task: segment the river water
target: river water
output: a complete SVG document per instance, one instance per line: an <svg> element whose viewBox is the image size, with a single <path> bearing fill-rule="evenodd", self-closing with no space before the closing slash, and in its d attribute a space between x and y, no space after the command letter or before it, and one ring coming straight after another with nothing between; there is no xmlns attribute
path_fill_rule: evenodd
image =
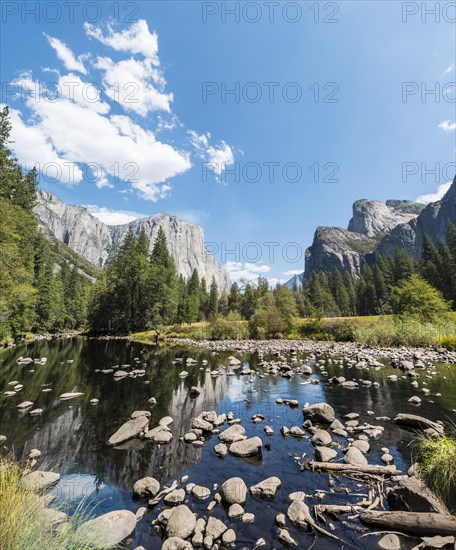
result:
<svg viewBox="0 0 456 550"><path fill-rule="evenodd" d="M21 460L35 447L43 453L38 466L55 468L62 476L55 490L57 503L64 503L71 513L83 496L96 505L94 516L116 509L136 510L144 504L133 499L131 490L135 481L149 474L165 485L187 474L193 483L212 488L231 476L241 476L249 486L271 476L279 476L283 486L273 501L265 501L249 495L245 511L255 513L255 522L245 525L236 520L230 522L223 507L217 505L211 514L233 527L237 535L237 548L253 548L257 539L266 538L268 548L281 548L274 519L277 513L287 511L289 492L300 490L306 492L309 507L320 502L313 497L316 489L329 490L328 475L301 471L295 457L313 457L313 447L309 439L284 438L280 432L281 426L302 426L302 404L325 401L335 408L337 419L352 411L360 413L360 420L384 426L385 430L380 440L370 440L369 464L380 464L381 448L388 447L397 467L406 472L411 463L409 443L414 434L400 428L390 419L375 420L377 416L392 419L399 412L411 412L435 420L454 420L456 404L456 368L443 364L435 365L436 374L426 380L430 395L426 397L411 386L411 380L389 366L361 371L363 379L377 381L379 385L350 390L328 383L330 376L361 377L346 364L340 366L330 360L325 364L325 375L317 368L313 376L320 378L320 385L303 384L310 378L298 375L289 380L279 376L242 376L239 370L213 377L208 371L227 366L231 353L173 347L151 347L125 340L102 340L77 338L37 342L0 352L0 434L7 436L0 453L12 452ZM232 411L241 421L249 436L257 435L270 444L270 450L264 448L261 458L243 460L229 455L222 460L212 451L218 440L215 435L199 449L178 440L191 426L191 419L203 411L214 409L219 413ZM145 409L151 412L150 427L156 426L161 418L170 415L173 419L173 440L166 446L134 439L120 448L107 448L106 441L134 411ZM331 520L337 534L355 548L377 548L378 536L359 537L368 530L358 522L342 516ZM139 522L131 547L141 544L147 549L161 549L161 542L150 524L164 507L159 504ZM345 504L362 499L347 496L344 487L362 493L367 491L350 480L337 478L332 492L322 502L330 504ZM117 364L146 369L145 376L115 380L112 373L100 372ZM289 529L301 548L310 548L315 535ZM39 417L18 411L17 404L28 400L44 411ZM240 355L245 368L261 371L257 354ZM189 495L185 502L200 515L204 515L209 501L198 501ZM317 549L342 548L341 543L320 536L313 547ZM46 364L19 365L16 361L20 357L47 358ZM11 389L10 381L17 381L25 387L15 395L8 397L3 393ZM275 404L278 397L299 400L299 408ZM173 363L176 357L196 359L197 365L189 367ZM84 396L62 402L58 397L66 392L82 392ZM422 395L422 404L418 409L407 402L411 395ZM250 417L257 413L265 414L265 421L255 426ZM202 393L196 398L188 397L190 386L198 386ZM265 424L274 428L274 435L268 438L263 431ZM393 384L385 378L390 374L399 374L399 380ZM190 375L183 380L179 374L184 368ZM151 397L157 398L156 406L147 405ZM333 438L342 447L346 442L343 438ZM89 403L94 397L100 401L95 407Z"/></svg>

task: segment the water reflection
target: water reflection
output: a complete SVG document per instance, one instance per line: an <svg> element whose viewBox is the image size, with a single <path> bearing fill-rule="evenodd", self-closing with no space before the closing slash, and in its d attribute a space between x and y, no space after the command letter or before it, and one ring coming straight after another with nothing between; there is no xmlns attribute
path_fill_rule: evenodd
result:
<svg viewBox="0 0 456 550"><path fill-rule="evenodd" d="M84 494L98 504L97 515L112 509L128 508L135 511L140 504L131 499L131 487L137 479L151 474L163 483L188 473L192 481L211 488L232 476L243 476L249 486L275 474L282 479L282 489L273 502L264 503L250 495L247 510L257 515L254 524L236 527L239 542L249 547L260 537L276 541L275 514L286 511L289 492L300 490L312 495L315 489L328 489L328 475L302 472L292 456L313 456L314 449L308 439L283 438L280 433L281 426L302 426L302 404L326 401L334 407L338 418L354 410L360 414L360 421L384 426L384 433L380 440L371 442L369 462L378 463L384 446L388 446L398 468L406 470L410 463L410 452L407 446L413 434L396 426L391 420L399 412L414 412L435 420L453 418L456 405L456 370L443 365L438 366L438 375L426 379L426 371L420 371L420 387L425 381L430 392L418 410L407 402L416 391L407 377L394 383L387 382L386 375L399 373L391 368L359 370L346 363L329 362L324 366L327 373L318 385L305 384L309 377L298 375L289 380L279 376L243 376L238 369L231 376L225 375L229 353L214 354L204 350L188 350L176 348L149 348L126 341L85 340L81 339L37 343L3 352L0 356L0 433L7 436L6 446L23 459L31 448L42 450L44 463L55 465L63 478L55 490L59 502L69 496L75 505ZM217 458L212 448L218 441L215 437L199 449L178 440L190 427L192 418L204 410L216 409L218 413L232 411L242 422L249 436L257 435L270 444L270 450L264 449L261 457L251 460L243 460L229 455L224 459ZM171 427L174 437L169 446L134 440L116 448L107 448L106 441L135 410L151 410L150 426L154 427L163 416L170 416L175 420ZM158 506L138 525L135 543L148 548L160 548L160 542L149 525L162 509ZM326 382L333 375L354 379L369 379L379 385L350 390ZM145 376L114 381L113 373L100 372L117 365L132 365L125 370L145 369ZM17 411L17 404L28 399L45 412L35 418ZM48 357L46 365L18 365L16 361L19 356ZM18 380L25 388L12 398L3 395L12 380ZM276 404L277 397L299 400L299 409ZM75 400L61 401L58 396L71 390L85 394ZM246 366L258 371L258 355L245 355ZM192 499L192 509L199 514L207 513L207 502L196 502ZM358 547L376 548L375 537L366 537ZM344 504L347 496L343 493L330 496L332 504ZM310 546L312 537L297 534L302 548ZM211 514L226 521L226 510L217 506ZM252 424L251 415L263 413L266 419L258 425ZM339 548L324 538L314 548ZM201 392L197 398L190 398L189 389L196 385ZM268 438L263 431L265 424L274 428L274 435ZM189 356L198 362L192 368L184 363ZM158 404L151 409L148 400L154 396ZM220 368L223 374L215 377L209 371ZM184 380L178 374L184 369L190 373ZM92 398L100 399L97 406L89 405ZM176 357L183 357L183 364L174 364ZM309 506L318 503L309 497ZM345 440L335 437L336 441L344 444Z"/></svg>

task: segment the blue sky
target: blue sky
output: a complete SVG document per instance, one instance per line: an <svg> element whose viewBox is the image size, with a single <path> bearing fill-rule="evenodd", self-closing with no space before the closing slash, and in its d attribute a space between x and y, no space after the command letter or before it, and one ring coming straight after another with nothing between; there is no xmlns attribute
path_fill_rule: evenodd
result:
<svg viewBox="0 0 456 550"><path fill-rule="evenodd" d="M38 12L32 14L36 2L4 2L2 6L1 61L2 99L12 110L14 147L18 157L28 168L38 162L43 171L39 184L69 203L86 205L105 222L116 223L165 211L203 225L208 248L230 269L232 279L268 276L273 283L303 269L305 248L311 244L314 230L319 225L347 226L353 200L399 198L429 200L454 176L455 133L455 11L449 3L427 2L427 9L438 7L437 15L423 11L422 2L371 1L315 2L282 2L276 7L267 2L206 2L184 1L98 2L75 2L72 9L43 1Z"/></svg>

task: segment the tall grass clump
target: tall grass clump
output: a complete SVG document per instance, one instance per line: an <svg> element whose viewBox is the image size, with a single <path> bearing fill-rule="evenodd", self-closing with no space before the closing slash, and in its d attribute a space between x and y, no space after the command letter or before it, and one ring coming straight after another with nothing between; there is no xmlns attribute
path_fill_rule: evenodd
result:
<svg viewBox="0 0 456 550"><path fill-rule="evenodd" d="M432 436L425 434L421 434L411 443L413 451L413 460L419 464L419 475L452 512L456 512L456 426L453 426L451 434L447 435Z"/></svg>
<svg viewBox="0 0 456 550"><path fill-rule="evenodd" d="M415 316L394 316L390 317L374 317L354 327L354 341L373 346L408 346L419 347L448 345L452 339L456 337L456 325L452 319L447 319L445 316L440 319L436 319L432 322L420 319Z"/></svg>
<svg viewBox="0 0 456 550"><path fill-rule="evenodd" d="M226 317L218 317L211 322L209 328L209 338L213 340L239 340L249 338L249 332L247 322L242 320L241 316L237 313L230 311Z"/></svg>
<svg viewBox="0 0 456 550"><path fill-rule="evenodd" d="M77 527L90 518L84 502L79 506L75 513L62 524L56 526L44 511L44 504L33 491L25 487L21 482L24 472L20 465L10 458L0 458L0 549L11 550L83 550L91 548L76 531Z"/></svg>

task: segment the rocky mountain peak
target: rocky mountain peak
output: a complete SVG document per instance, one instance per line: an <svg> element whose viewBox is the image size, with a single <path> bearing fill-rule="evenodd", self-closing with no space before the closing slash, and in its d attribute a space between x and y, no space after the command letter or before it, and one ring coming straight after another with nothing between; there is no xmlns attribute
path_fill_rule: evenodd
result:
<svg viewBox="0 0 456 550"><path fill-rule="evenodd" d="M424 206L411 201L389 200L385 203L373 200L362 199L357 201L353 205L353 215L348 225L348 230L356 233L360 233L369 237L388 233L396 226L401 223L405 223L416 217L420 212Z"/></svg>
<svg viewBox="0 0 456 550"><path fill-rule="evenodd" d="M95 217L84 207L66 204L54 195L43 190L38 190L37 204L34 210L41 222L43 230L65 244L92 263L100 267L117 252L130 228L136 236L144 229L149 242L149 248L152 249L159 227L163 228L168 242L169 250L176 264L178 274L188 279L195 268L198 272L201 278L205 276L208 286L214 278L220 290L227 289L230 285L230 280L226 271L207 250L204 243L204 233L201 227L169 214L158 214L135 220L122 226L108 226Z"/></svg>
<svg viewBox="0 0 456 550"><path fill-rule="evenodd" d="M307 250L304 277L308 278L315 271L330 271L336 268L342 272L347 271L354 277L359 276L365 263L372 263L381 254L393 255L396 249L403 249L414 258L419 259L422 253L422 240L425 233L436 243L440 239L445 239L448 222L456 223L456 177L447 192L441 200L425 205L411 201L390 199L384 203L378 201L365 199L356 201L353 205L353 215L348 224L348 230L335 227L318 227L315 232L313 243Z"/></svg>

